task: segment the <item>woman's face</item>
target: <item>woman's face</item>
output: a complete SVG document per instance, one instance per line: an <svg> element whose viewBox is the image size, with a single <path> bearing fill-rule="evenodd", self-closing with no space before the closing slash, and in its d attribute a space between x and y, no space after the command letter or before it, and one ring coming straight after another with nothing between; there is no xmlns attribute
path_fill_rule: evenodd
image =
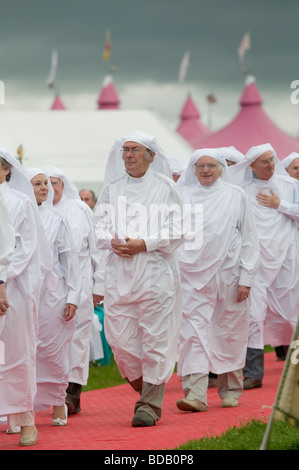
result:
<svg viewBox="0 0 299 470"><path fill-rule="evenodd" d="M43 174L39 174L37 175L31 179L31 183L33 187L35 196L36 198L37 204L40 205L47 200L48 192L49 192L48 181L47 177Z"/></svg>
<svg viewBox="0 0 299 470"><path fill-rule="evenodd" d="M6 181L6 177L9 173L10 169L5 169L2 165L1 160L0 162L0 184L1 184Z"/></svg>

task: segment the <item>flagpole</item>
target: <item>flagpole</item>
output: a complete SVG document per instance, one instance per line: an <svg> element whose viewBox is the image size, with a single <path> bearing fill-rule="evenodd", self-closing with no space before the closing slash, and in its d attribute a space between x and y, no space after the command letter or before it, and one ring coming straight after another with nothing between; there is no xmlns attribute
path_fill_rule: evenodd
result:
<svg viewBox="0 0 299 470"><path fill-rule="evenodd" d="M283 387L287 374L288 370L290 366L291 356L293 354L292 347L293 342L297 343L295 339L299 337L299 320L298 318L296 327L294 330L292 340L288 349L285 361L285 364L282 373L278 389L272 411L263 439L262 443L259 450L267 450L271 435L273 426L275 413L278 408L278 404L280 399Z"/></svg>

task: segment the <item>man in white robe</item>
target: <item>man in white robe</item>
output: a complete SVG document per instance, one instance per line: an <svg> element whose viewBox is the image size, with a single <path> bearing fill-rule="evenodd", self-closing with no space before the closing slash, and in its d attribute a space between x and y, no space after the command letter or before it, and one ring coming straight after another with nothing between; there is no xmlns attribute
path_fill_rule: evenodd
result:
<svg viewBox="0 0 299 470"><path fill-rule="evenodd" d="M107 252L103 291L98 301L104 297L105 317L105 334L114 354L120 373L140 395L135 405L132 427L152 426L161 418L165 384L171 377L177 357L178 337L181 315L181 291L178 264L175 251L183 240L183 202L175 183L171 179L171 173L168 158L153 136L140 131L136 131L131 134L117 140L110 151L105 174L104 188L98 200L95 213L95 225L98 248Z"/></svg>
<svg viewBox="0 0 299 470"><path fill-rule="evenodd" d="M244 191L239 187L227 183L227 165L219 149L208 149L196 150L192 155L188 166L178 182L185 204L190 205L193 223L192 231L196 242L185 241L178 251L183 293L183 315L180 333L180 351L178 365L178 376L182 377L182 385L185 398L178 400L177 407L184 411L204 411L208 409L207 395L209 371L218 375L218 391L223 407L237 406L243 387L243 376L242 369L245 363L248 333L248 319L250 296L250 291L254 283L258 265L259 254L257 234L252 213Z"/></svg>
<svg viewBox="0 0 299 470"><path fill-rule="evenodd" d="M67 425L67 411L65 403L66 391L68 384L69 362L69 346L75 330L75 323L73 319L80 301L81 283L79 263L69 226L62 215L53 206L53 198L54 192L47 174L41 168L29 168L26 173L32 184L42 223L50 246L53 259L53 271L56 281L51 284L45 283L42 287L42 291L38 315L39 331L37 337L37 391L34 403L34 410L46 409L53 405L53 425Z"/></svg>
<svg viewBox="0 0 299 470"><path fill-rule="evenodd" d="M283 166L286 170L290 176L298 180L299 180L299 153L295 152L292 152L291 154L284 158L281 162Z"/></svg>
<svg viewBox="0 0 299 470"><path fill-rule="evenodd" d="M10 155L6 148L0 147L1 184L0 190L6 203L15 232L15 247L12 262L8 270L6 287L10 306L7 312L4 328L0 338L5 347L5 363L0 365L0 416L8 416L8 432L21 432L20 446L28 446L36 444L37 440L33 403L36 391L36 352L35 339L38 328L37 315L39 304L41 280L49 274L51 269L50 254L38 214L32 187L23 168L15 158ZM40 255L42 251L44 255L43 262Z"/></svg>
<svg viewBox="0 0 299 470"><path fill-rule="evenodd" d="M243 160L244 156L242 153L233 146L228 146L230 147L219 147L218 149L224 157L228 166L231 166L236 164Z"/></svg>
<svg viewBox="0 0 299 470"><path fill-rule="evenodd" d="M94 230L92 222L92 212L87 204L81 201L78 190L74 185L59 168L48 165L42 168L50 177L54 192L53 202L55 209L63 215L67 221L70 227L79 261L80 271L76 275L82 277L82 285L80 303L75 316L76 328L70 345L69 358L69 386L67 390L66 402L69 415L77 413L81 410L81 406L80 397L83 385L87 384L89 372L90 344L90 335L94 313L93 297L96 281L94 275L98 261L96 250Z"/></svg>
<svg viewBox="0 0 299 470"><path fill-rule="evenodd" d="M274 149L269 143L250 148L242 162L230 168L230 177L233 182L242 186L246 193L253 211L258 232L260 245L260 265L255 285L251 293L250 324L246 364L244 368L244 389L261 388L264 371L264 343L273 346L288 345L291 339L293 330L297 322L299 303L298 251L296 249L296 235L299 218L298 204L299 198L299 183L294 179L289 177L278 158Z"/></svg>

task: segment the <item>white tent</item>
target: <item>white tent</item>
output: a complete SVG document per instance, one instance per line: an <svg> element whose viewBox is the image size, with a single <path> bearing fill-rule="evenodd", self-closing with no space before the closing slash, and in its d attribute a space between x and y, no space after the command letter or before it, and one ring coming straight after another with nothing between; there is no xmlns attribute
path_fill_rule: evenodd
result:
<svg viewBox="0 0 299 470"><path fill-rule="evenodd" d="M22 144L24 151L22 163L25 169L31 167L38 167L48 164L54 165L62 169L65 173L80 189L84 188L93 189L98 196L102 186L108 153L115 139L138 129L153 135L158 141L161 147L170 155L176 156L187 164L193 151L192 147L180 136L165 125L158 116L148 110L106 110L84 111L4 111L0 111L0 144L6 147L17 158L17 148Z"/></svg>

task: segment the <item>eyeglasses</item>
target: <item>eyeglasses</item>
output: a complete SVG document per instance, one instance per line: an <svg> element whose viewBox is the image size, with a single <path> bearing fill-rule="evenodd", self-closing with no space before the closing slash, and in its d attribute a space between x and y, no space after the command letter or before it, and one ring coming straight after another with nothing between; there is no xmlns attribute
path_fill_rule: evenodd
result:
<svg viewBox="0 0 299 470"><path fill-rule="evenodd" d="M274 157L272 157L268 160L263 160L259 162L261 164L259 165L266 166L270 164L274 163L275 160Z"/></svg>
<svg viewBox="0 0 299 470"><path fill-rule="evenodd" d="M123 155L127 155L131 150L131 152L134 156L138 155L142 152L148 150L144 148L135 147L131 148L123 147L122 150Z"/></svg>
<svg viewBox="0 0 299 470"><path fill-rule="evenodd" d="M210 163L208 164L195 164L195 165L197 168L202 169L206 167L209 169L213 169L212 170L216 168L217 168L217 164L214 164Z"/></svg>

